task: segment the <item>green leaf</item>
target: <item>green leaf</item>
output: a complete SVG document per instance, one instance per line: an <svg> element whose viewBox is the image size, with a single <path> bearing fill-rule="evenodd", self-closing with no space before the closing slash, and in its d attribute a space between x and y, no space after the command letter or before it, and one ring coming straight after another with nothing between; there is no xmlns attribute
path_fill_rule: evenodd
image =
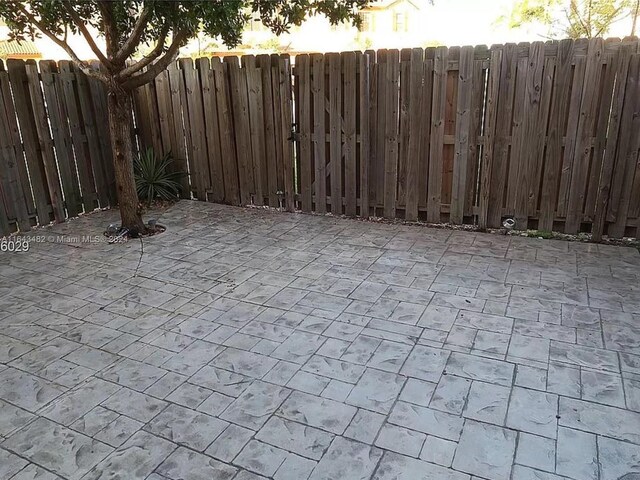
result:
<svg viewBox="0 0 640 480"><path fill-rule="evenodd" d="M139 200L149 202L159 198L163 200L172 200L177 199L181 189L180 179L185 175L181 172L174 172L170 171L173 160L170 154L167 154L162 157L158 157L153 150L149 148L136 157L134 161L134 173L136 184L136 188Z"/></svg>

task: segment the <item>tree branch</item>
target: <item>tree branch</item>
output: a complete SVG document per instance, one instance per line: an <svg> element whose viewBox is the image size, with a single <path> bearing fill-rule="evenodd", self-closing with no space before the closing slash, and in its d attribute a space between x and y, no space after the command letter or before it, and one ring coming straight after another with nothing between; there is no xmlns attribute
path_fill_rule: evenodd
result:
<svg viewBox="0 0 640 480"><path fill-rule="evenodd" d="M35 25L39 30L67 53L82 72L91 77L98 79L106 84L110 84L109 77L100 72L93 69L85 62L79 59L78 55L75 52L68 44L66 41L60 39L52 33L39 21L36 18L33 14L28 11L20 4L18 8L27 18L31 24Z"/></svg>
<svg viewBox="0 0 640 480"><path fill-rule="evenodd" d="M614 10L610 15L606 17L601 28L598 30L594 36L597 37L605 33L605 32L619 15L622 10L623 12L624 6L620 6Z"/></svg>
<svg viewBox="0 0 640 480"><path fill-rule="evenodd" d="M138 46L143 33L147 25L152 13L151 8L145 6L133 29L131 34L124 43L115 56L115 62L118 63L123 62L135 51Z"/></svg>
<svg viewBox="0 0 640 480"><path fill-rule="evenodd" d="M99 9L102 15L105 33L105 40L107 47L107 57L111 60L114 56L117 48L118 34L113 17L112 5L110 2L103 0L98 0L97 3Z"/></svg>
<svg viewBox="0 0 640 480"><path fill-rule="evenodd" d="M156 45L150 53L137 62L125 68L118 74L118 78L122 79L126 79L130 77L135 73L141 70L150 64L160 56L164 48L169 30L169 23L164 23L160 36Z"/></svg>
<svg viewBox="0 0 640 480"><path fill-rule="evenodd" d="M83 21L76 12L71 4L69 4L68 0L64 0L63 5L65 9L69 14L88 44L91 49L98 59L107 69L111 71L113 67L112 63L104 54L96 44L92 36L87 29Z"/></svg>
<svg viewBox="0 0 640 480"><path fill-rule="evenodd" d="M570 2L571 13L577 18L578 22L582 28L584 33L586 37L591 38L591 31L590 26L587 26L583 20L581 15L579 11L579 8L574 0ZM570 19L569 15L567 19Z"/></svg>
<svg viewBox="0 0 640 480"><path fill-rule="evenodd" d="M187 38L187 32L184 30L180 30L174 37L172 44L164 55L154 63L144 72L131 76L129 79L122 83L122 87L126 89L134 89L151 81L171 64L176 59L183 41Z"/></svg>

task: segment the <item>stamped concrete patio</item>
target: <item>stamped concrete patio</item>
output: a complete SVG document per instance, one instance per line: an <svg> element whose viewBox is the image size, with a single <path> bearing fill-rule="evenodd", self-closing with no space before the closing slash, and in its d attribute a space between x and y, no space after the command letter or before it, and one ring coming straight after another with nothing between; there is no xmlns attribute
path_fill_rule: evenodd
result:
<svg viewBox="0 0 640 480"><path fill-rule="evenodd" d="M136 277L140 242L117 245L74 241L74 236L95 235L117 216L114 211L95 214L33 234L41 236L26 254L0 253L0 479L166 479L389 480L540 479L611 480L640 478L640 254L634 249L482 234L245 209L182 201L161 216L169 231L144 241L144 254ZM64 244L51 237L68 234Z"/></svg>

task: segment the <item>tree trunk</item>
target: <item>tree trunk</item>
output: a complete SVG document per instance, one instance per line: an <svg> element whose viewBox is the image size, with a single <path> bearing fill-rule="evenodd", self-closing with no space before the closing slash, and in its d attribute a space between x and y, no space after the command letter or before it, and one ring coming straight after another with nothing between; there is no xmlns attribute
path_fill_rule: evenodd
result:
<svg viewBox="0 0 640 480"><path fill-rule="evenodd" d="M135 235L145 233L146 229L141 216L135 182L133 166L133 156L131 111L132 101L130 91L112 90L108 92L108 110L110 135L113 157L117 196L121 217L121 225Z"/></svg>

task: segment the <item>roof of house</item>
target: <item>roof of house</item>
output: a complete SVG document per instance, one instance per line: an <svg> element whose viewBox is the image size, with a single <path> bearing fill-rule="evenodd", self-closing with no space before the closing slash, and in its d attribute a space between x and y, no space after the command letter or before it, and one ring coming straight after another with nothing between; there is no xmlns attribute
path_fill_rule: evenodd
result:
<svg viewBox="0 0 640 480"><path fill-rule="evenodd" d="M5 40L0 40L0 57L9 58L26 59L39 58L43 57L40 51L33 42L26 40L21 41L21 42Z"/></svg>
<svg viewBox="0 0 640 480"><path fill-rule="evenodd" d="M374 11L385 10L397 5L398 4L406 3L412 6L417 10L421 9L420 3L427 1L425 0L375 0L362 10L365 11Z"/></svg>

